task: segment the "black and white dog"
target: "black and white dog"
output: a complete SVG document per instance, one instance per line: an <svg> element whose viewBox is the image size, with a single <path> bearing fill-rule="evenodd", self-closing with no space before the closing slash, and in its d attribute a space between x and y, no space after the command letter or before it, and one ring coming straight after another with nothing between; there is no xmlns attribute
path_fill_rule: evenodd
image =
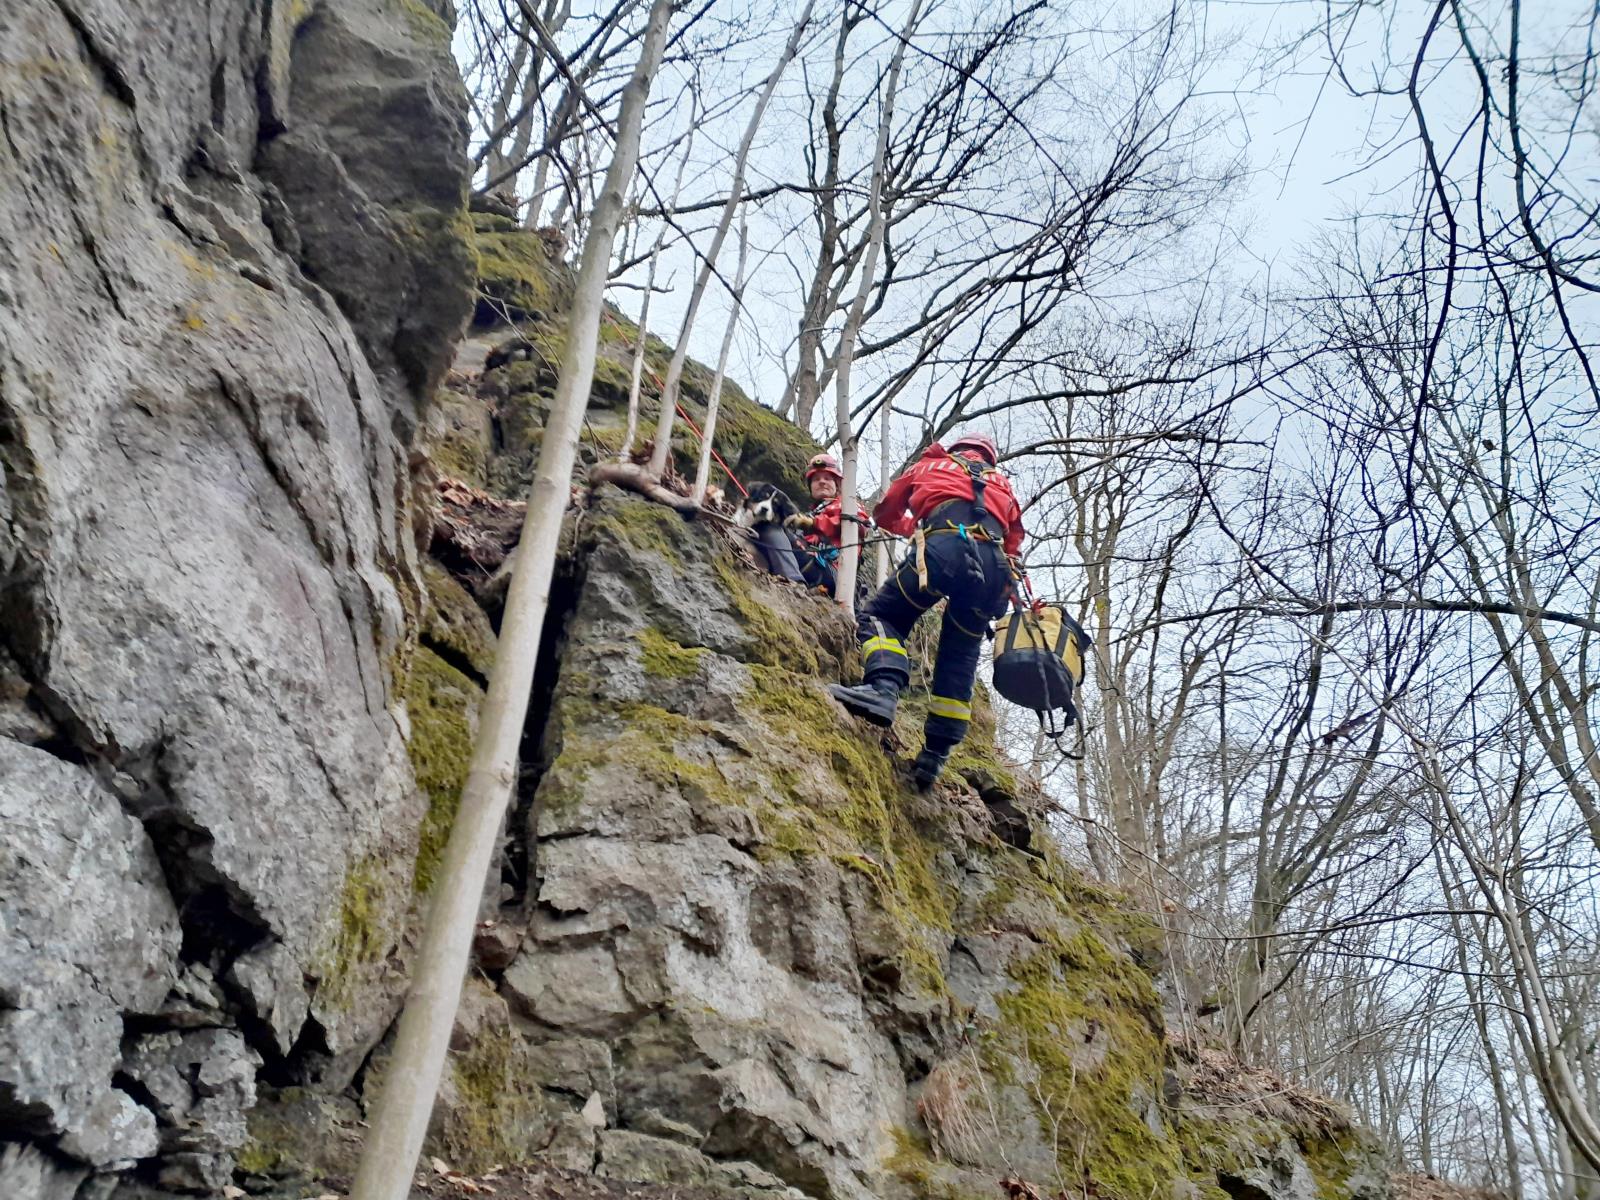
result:
<svg viewBox="0 0 1600 1200"><path fill-rule="evenodd" d="M753 485L740 508L737 520L754 534L754 550L758 559L771 573L804 586L808 582L801 566L802 560L809 562L810 558L797 543L789 527L790 522L800 512L784 491L769 482Z"/></svg>
<svg viewBox="0 0 1600 1200"><path fill-rule="evenodd" d="M740 523L751 528L767 524L783 526L789 518L798 514L798 510L784 491L771 483L760 483L753 486L741 505L739 516Z"/></svg>

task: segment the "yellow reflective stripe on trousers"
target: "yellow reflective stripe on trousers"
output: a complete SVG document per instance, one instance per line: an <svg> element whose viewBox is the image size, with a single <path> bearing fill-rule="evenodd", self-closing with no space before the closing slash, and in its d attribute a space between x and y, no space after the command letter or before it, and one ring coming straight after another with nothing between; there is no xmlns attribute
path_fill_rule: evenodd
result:
<svg viewBox="0 0 1600 1200"><path fill-rule="evenodd" d="M907 652L902 644L898 639L882 636L875 636L864 642L861 647L861 651L864 657L880 651L885 651L907 657Z"/></svg>
<svg viewBox="0 0 1600 1200"><path fill-rule="evenodd" d="M932 696L929 703L928 715L967 721L971 721L971 707L969 703L944 697Z"/></svg>

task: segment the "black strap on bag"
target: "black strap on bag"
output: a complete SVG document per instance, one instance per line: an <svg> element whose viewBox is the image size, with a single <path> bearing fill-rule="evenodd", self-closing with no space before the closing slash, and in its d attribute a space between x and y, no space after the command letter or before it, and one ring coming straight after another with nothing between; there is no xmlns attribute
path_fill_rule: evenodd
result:
<svg viewBox="0 0 1600 1200"><path fill-rule="evenodd" d="M1015 615L1008 625L1002 653L1015 651L1019 628L1026 623L1029 627L1032 640L1040 649L1048 645L1043 626L1024 596L1024 587L1031 593L1025 570L1009 554L1006 560L1011 576L1010 599ZM1080 762L1084 756L1082 751L1074 754L1061 745L1061 740L1077 721L1077 710L1071 699L1072 683L1068 672L1068 697L1058 722L1055 708L1043 707L1034 709L1041 729L1065 759ZM1063 609L1060 633L1051 652L1056 660L1065 663L1063 655L1078 626ZM1041 698L1047 705L1052 692L1044 654L1040 653L1034 659L1038 672ZM1086 642L1079 650L1080 655L1086 653L1088 647Z"/></svg>

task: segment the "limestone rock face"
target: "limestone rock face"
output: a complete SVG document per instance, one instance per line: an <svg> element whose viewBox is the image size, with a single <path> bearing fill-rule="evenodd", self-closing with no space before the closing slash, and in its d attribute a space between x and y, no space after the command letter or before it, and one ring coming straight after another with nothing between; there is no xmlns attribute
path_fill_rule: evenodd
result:
<svg viewBox="0 0 1600 1200"><path fill-rule="evenodd" d="M470 308L462 106L443 21L411 0L11 0L0 8L0 806L0 1140L34 1140L37 1182L4 1191L20 1200L132 1161L147 1187L210 1195L229 1179L260 1069L343 1087L388 1025L402 978L392 956L413 903L412 868L424 804L412 780L396 672L419 616L404 432ZM316 272L332 210L351 223L400 231L381 251L357 247L373 296L402 297L403 309L363 310ZM309 172L276 186L261 172L278 140L338 143L337 192ZM336 40L344 74L319 89L307 82L306 59Z"/></svg>
<svg viewBox="0 0 1600 1200"><path fill-rule="evenodd" d="M293 38L284 86L289 119L261 147L260 168L281 194L293 221L301 261L309 277L333 294L381 376L396 370L409 387L390 388L390 396L431 398L452 357L454 343L472 306L475 264L466 214L467 97L449 50L452 23L418 0L329 0L301 23ZM400 408L408 428L416 422L418 406Z"/></svg>

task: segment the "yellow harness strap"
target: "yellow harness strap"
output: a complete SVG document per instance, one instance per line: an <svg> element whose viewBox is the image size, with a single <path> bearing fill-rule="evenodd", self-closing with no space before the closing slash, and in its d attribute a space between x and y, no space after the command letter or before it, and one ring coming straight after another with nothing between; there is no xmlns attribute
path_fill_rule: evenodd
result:
<svg viewBox="0 0 1600 1200"><path fill-rule="evenodd" d="M919 587L924 592L930 591L926 558L926 537L924 529L919 524L913 536Z"/></svg>

